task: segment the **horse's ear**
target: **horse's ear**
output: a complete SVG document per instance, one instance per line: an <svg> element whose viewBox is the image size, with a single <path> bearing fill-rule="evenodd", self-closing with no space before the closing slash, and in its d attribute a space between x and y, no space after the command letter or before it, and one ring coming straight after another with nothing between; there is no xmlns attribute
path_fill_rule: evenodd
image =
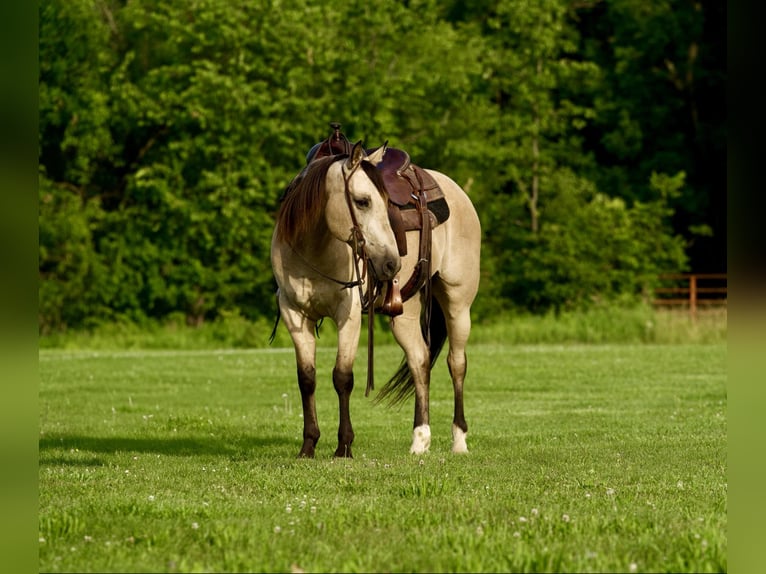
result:
<svg viewBox="0 0 766 574"><path fill-rule="evenodd" d="M348 159L346 161L346 169L351 170L355 169L366 155L364 149L362 145L362 140L358 140L354 145Z"/></svg>
<svg viewBox="0 0 766 574"><path fill-rule="evenodd" d="M370 161L374 165L378 165L383 159L388 146L388 139L384 143L384 144L374 150L368 155L367 160Z"/></svg>

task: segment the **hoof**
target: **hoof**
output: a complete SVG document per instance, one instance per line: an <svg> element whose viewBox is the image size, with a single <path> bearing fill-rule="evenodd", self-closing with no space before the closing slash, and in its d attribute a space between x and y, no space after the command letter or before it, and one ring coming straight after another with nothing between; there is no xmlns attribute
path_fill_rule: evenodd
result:
<svg viewBox="0 0 766 574"><path fill-rule="evenodd" d="M420 425L413 430L413 441L409 453L418 455L423 454L429 450L431 438L430 425Z"/></svg>
<svg viewBox="0 0 766 574"><path fill-rule="evenodd" d="M453 438L452 453L468 453L468 450L466 442L466 438L467 432L464 431L459 427L453 424L452 431Z"/></svg>
<svg viewBox="0 0 766 574"><path fill-rule="evenodd" d="M304 439L302 447L298 455L298 458L314 458L315 452L316 441L309 439Z"/></svg>
<svg viewBox="0 0 766 574"><path fill-rule="evenodd" d="M334 458L353 458L350 446L339 446L336 450L334 454Z"/></svg>

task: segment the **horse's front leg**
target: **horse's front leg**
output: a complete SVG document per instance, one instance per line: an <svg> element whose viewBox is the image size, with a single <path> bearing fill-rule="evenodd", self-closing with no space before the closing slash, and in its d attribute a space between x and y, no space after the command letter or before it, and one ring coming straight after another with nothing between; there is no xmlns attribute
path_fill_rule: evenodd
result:
<svg viewBox="0 0 766 574"><path fill-rule="evenodd" d="M338 395L339 407L338 446L335 452L334 457L352 457L351 445L354 439L354 433L350 417L350 398L354 385L353 365L358 346L361 323L361 312L350 313L346 320L339 324L338 337L338 351L333 372L333 384Z"/></svg>
<svg viewBox="0 0 766 574"><path fill-rule="evenodd" d="M303 413L303 444L298 456L310 458L314 457L316 445L320 437L315 401L316 378L315 355L316 341L313 333L316 323L303 315L285 306L281 306L281 314L293 341L296 359L298 384L301 396Z"/></svg>
<svg viewBox="0 0 766 574"><path fill-rule="evenodd" d="M430 358L427 346L423 345L425 352L422 356L418 353L418 358L412 360L409 365L412 373L415 389L415 402L412 445L409 452L413 454L423 454L429 450L431 441L430 418Z"/></svg>

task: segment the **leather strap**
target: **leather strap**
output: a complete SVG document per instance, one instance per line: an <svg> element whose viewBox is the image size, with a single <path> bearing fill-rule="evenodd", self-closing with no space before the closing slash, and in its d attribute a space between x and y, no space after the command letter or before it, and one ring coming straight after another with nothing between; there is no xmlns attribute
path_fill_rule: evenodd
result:
<svg viewBox="0 0 766 574"><path fill-rule="evenodd" d="M365 393L365 397L369 396L370 391L374 389L374 377L373 373L374 365L373 339L374 335L374 305L371 300L367 310L368 318L368 353L367 376L367 383Z"/></svg>
<svg viewBox="0 0 766 574"><path fill-rule="evenodd" d="M426 285L427 290L430 284L431 229L431 219L428 213L426 192L424 190L415 196L417 200L417 210L420 216L421 229L420 227L419 258L412 275L401 289L401 296L404 302L412 297L422 286ZM429 296L430 292L425 294Z"/></svg>

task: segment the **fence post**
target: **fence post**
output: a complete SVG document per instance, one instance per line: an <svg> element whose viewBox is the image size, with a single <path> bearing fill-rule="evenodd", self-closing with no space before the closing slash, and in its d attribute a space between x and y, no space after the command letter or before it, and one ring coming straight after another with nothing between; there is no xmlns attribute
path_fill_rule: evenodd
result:
<svg viewBox="0 0 766 574"><path fill-rule="evenodd" d="M696 275L690 275L689 295L690 299L690 311L692 320L696 321L697 311L697 279Z"/></svg>

